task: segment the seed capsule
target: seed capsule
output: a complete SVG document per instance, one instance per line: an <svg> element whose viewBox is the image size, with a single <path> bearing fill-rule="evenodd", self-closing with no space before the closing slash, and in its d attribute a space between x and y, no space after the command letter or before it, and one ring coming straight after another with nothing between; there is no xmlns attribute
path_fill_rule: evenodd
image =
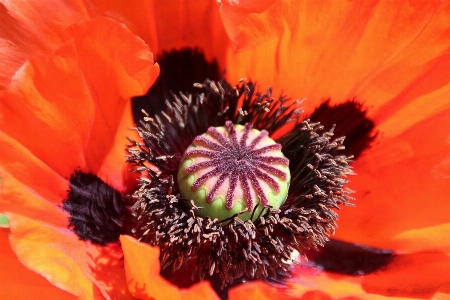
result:
<svg viewBox="0 0 450 300"><path fill-rule="evenodd" d="M252 128L252 124L240 125L234 125L228 120L223 127L210 127L205 134L197 136L185 152L178 171L178 185L182 196L193 200L195 205L203 208L195 212L200 216L223 220L243 211L247 211L239 215L240 220L249 220L253 211L257 205L253 220L257 218L264 207L271 206L277 209L283 204L287 196L290 180L289 161L281 151L281 145L269 138L267 130L259 131Z"/></svg>

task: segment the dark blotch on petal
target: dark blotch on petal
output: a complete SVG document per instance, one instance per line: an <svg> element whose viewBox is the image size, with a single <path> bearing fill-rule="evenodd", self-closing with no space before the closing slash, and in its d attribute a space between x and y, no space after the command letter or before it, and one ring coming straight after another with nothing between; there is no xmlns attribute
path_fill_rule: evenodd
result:
<svg viewBox="0 0 450 300"><path fill-rule="evenodd" d="M310 265L323 269L327 271L337 273L349 275L361 275L368 274L386 267L395 257L394 251L381 249L363 245L348 243L336 240L331 240L324 245L325 246L318 251L310 250L307 255Z"/></svg>
<svg viewBox="0 0 450 300"><path fill-rule="evenodd" d="M218 65L216 61L208 62L201 50L188 48L180 50L173 50L169 52L164 52L158 55L156 60L160 66L160 75L155 83L145 95L133 98L133 110L136 123L143 118L142 109L150 113L163 111L165 108L164 100L168 99L172 99L171 93L177 93L180 91L187 94L193 94L198 91L192 85L197 82L202 82L207 78L214 80L218 80L221 76Z"/></svg>
<svg viewBox="0 0 450 300"><path fill-rule="evenodd" d="M321 104L313 113L309 118L314 122L319 122L327 128L329 128L336 124L336 129L334 130L335 136L346 136L344 144L345 144L346 148L343 152L347 155L352 155L356 158L369 148L371 143L376 137L374 121L368 118L367 113L362 104L353 99L346 102L332 106L330 104L330 98Z"/></svg>
<svg viewBox="0 0 450 300"><path fill-rule="evenodd" d="M81 240L90 241L95 244L105 245L105 244L117 241L121 232L122 222L121 216L125 209L121 194L113 188L105 183L95 175L91 173L84 173L80 171L76 171L70 178L70 187L68 191L68 198L63 201L63 209L70 214L69 221L69 228L76 233Z"/></svg>

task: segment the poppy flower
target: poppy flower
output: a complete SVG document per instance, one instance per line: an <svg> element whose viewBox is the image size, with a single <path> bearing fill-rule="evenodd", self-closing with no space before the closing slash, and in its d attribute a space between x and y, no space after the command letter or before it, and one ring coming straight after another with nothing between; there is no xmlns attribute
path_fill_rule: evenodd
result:
<svg viewBox="0 0 450 300"><path fill-rule="evenodd" d="M365 298L383 296L437 298L450 294L447 270L449 266L447 234L450 228L445 196L448 192L448 158L449 88L449 5L444 2L389 3L382 1L362 3L347 2L311 3L301 1L223 2L220 15L230 38L237 46L237 52L224 33L218 17L218 7L212 3L165 8L164 4L136 5L129 7L94 0L88 5L55 2L56 6L31 2L2 5L3 29L2 49L9 59L2 61L2 149L8 149L1 159L2 194L0 209L11 220L10 237L12 248L24 265L47 278L51 283L81 298L170 298L189 297L216 298L207 281L181 291L159 276L159 251L126 235L120 237L121 244L102 239L103 227L85 225L79 233L68 225L84 215L64 206L63 200L70 197L65 190L76 191L77 184L93 173L100 181L89 181L107 193L130 194L136 189L135 178L123 163L124 135L140 141L128 127L132 124L129 98L144 94L156 79L159 72L146 41L154 53L189 46L202 47L208 60L216 58L220 67L227 67L226 78L232 84L244 76L254 78L261 87L269 86L288 95L308 99L304 104L304 116L337 123L336 130L348 135L350 148L357 156L353 165L357 173L349 186L356 191L357 208L340 210L339 230L322 251L309 253L310 261L294 268L283 289L258 281L246 283L230 290L229 298L278 298L296 297L326 299L351 296ZM113 215L125 209L96 198L93 203ZM59 7L61 20L46 22L54 7ZM122 229L123 221L112 217L107 225ZM104 14L113 19L91 17ZM182 35L173 29L185 27ZM178 13L187 18L172 18ZM116 239L117 229L109 239ZM361 125L370 131L360 132ZM161 76L165 69L161 59ZM416 279L419 271L426 275ZM371 132L375 124L376 138Z"/></svg>

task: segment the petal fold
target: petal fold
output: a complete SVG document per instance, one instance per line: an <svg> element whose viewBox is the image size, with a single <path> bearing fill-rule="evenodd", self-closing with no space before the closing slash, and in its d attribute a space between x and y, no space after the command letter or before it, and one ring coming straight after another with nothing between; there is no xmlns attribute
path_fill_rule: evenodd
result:
<svg viewBox="0 0 450 300"><path fill-rule="evenodd" d="M1 146L8 151L0 159L1 192L0 209L11 221L11 245L22 263L45 277L53 284L83 299L93 299L101 295L110 299L131 297L127 290L120 248L105 255L79 240L67 227L67 215L59 208L66 195L68 177L77 169L98 174L105 182L124 192L128 177L123 174L126 169L124 154L125 136L134 134L128 127L133 126L130 97L144 93L155 80L159 70L147 45L118 22L108 18L98 18L75 24L62 34L65 42L51 54L35 58L25 63L15 75L11 84L2 96L0 106Z"/></svg>
<svg viewBox="0 0 450 300"><path fill-rule="evenodd" d="M228 56L229 63L227 75L233 83L241 77L255 77L264 89L270 85L275 90L299 99L306 98L310 100L305 103L308 114L324 99L331 98L337 102L345 101L356 97L372 108L372 115L384 120L395 115L397 111L414 99L448 86L450 63L449 53L450 47L450 4L444 1L389 1L385 0L359 1L298 1L278 0L264 10L249 9L228 3L234 1L222 1L221 14L228 34L237 46L238 51L229 51Z"/></svg>
<svg viewBox="0 0 450 300"><path fill-rule="evenodd" d="M67 41L50 56L26 63L16 74L10 87L6 92L1 102L1 114L0 121L3 132L10 136L63 177L67 178L77 168L98 174L104 181L123 192L123 184L125 136L135 134L128 128L133 125L130 104L130 97L144 93L154 81L159 71L158 65L154 63L152 55L147 45L123 26L109 18L99 18L72 26L66 33Z"/></svg>
<svg viewBox="0 0 450 300"><path fill-rule="evenodd" d="M447 239L448 231L441 225L450 223L450 218L448 214L448 201L446 195L450 194L450 177L447 170L442 167L449 158L450 152L449 135L450 121L450 108L414 125L403 132L394 136L387 135L380 137L377 143L354 163L354 167L359 175L352 178L350 186L356 192L356 209L344 209L340 211L339 228L336 232L336 238L349 242L360 243L380 248L409 252L420 249L438 250L444 252L448 251ZM416 234L417 243L402 241L401 236L412 241L412 233ZM422 236L429 228L440 228L428 236ZM425 241L430 239L436 240L428 245Z"/></svg>
<svg viewBox="0 0 450 300"><path fill-rule="evenodd" d="M128 284L128 288L132 295L139 299L181 299L181 295L180 291L165 280L159 275L160 266L159 259L159 249L155 247L151 247L139 242L135 239L129 236L121 236L120 240L123 249L125 262L125 272Z"/></svg>
<svg viewBox="0 0 450 300"><path fill-rule="evenodd" d="M392 242L395 248L415 252L419 252L429 250L438 250L442 251L448 255L450 255L450 241L444 237L450 236L450 222L445 224L439 225L418 229L413 229L405 231L395 236Z"/></svg>
<svg viewBox="0 0 450 300"><path fill-rule="evenodd" d="M125 271L127 279L129 291L138 299L194 299L217 300L219 299L217 295L212 289L209 282L203 282L196 284L188 289L178 289L160 276L159 249L137 241L134 237L121 235L120 240L123 248L125 263Z"/></svg>
<svg viewBox="0 0 450 300"><path fill-rule="evenodd" d="M88 259L87 267L84 271L92 280L98 289L104 299L113 300L117 299L130 300L135 299L128 290L127 282L125 277L124 266L124 257L122 249L119 243L112 243L105 246L94 245L90 243L86 243L86 252Z"/></svg>
<svg viewBox="0 0 450 300"><path fill-rule="evenodd" d="M390 265L386 269L363 277L362 286L367 293L371 293L378 294L390 297L406 297L428 299L437 293L450 294L450 278L447 273L450 268L450 256L444 254L439 252L423 252L418 253L398 255Z"/></svg>
<svg viewBox="0 0 450 300"><path fill-rule="evenodd" d="M254 282L249 282L230 289L229 292L229 299L232 300L246 299L249 300L266 300L275 299L279 300L292 299L288 295L284 293L279 289L264 282L258 281L252 281Z"/></svg>
<svg viewBox="0 0 450 300"><path fill-rule="evenodd" d="M0 229L0 267L0 280L2 283L2 287L0 291L0 299L7 299L26 300L38 297L42 299L50 299L54 298L64 300L75 300L76 297L56 287L41 276L27 269L17 258L10 246L8 238L9 230L7 229Z"/></svg>
<svg viewBox="0 0 450 300"><path fill-rule="evenodd" d="M94 299L93 287L92 283L83 272L83 266L87 265L84 243L77 238L72 232L65 228L59 228L37 221L16 215L10 215L11 223L11 231L10 240L12 248L19 258L19 259L25 266L42 275L54 285L71 293L77 296L81 299Z"/></svg>
<svg viewBox="0 0 450 300"><path fill-rule="evenodd" d="M31 57L50 53L58 47L63 42L63 32L65 28L72 24L89 17L86 10L84 1L72 0L67 1L59 0L40 1L27 0L23 1L5 1L0 4L0 46L2 58L0 61L0 91L8 86L13 75L25 61Z"/></svg>
<svg viewBox="0 0 450 300"><path fill-rule="evenodd" d="M219 16L218 5L217 1L198 1L180 0L168 1L162 0L144 1L134 0L125 2L118 0L107 1L93 0L90 9L91 14L107 16L125 24L133 33L139 36L149 44L153 52L158 54L164 51L178 50L189 47L202 49L208 61L218 60L221 68L226 68L225 60L227 47L231 45Z"/></svg>

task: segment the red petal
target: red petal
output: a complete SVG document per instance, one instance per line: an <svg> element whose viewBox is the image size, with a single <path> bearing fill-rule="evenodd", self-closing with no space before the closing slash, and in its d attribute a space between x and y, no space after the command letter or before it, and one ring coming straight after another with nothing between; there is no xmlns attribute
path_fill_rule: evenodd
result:
<svg viewBox="0 0 450 300"><path fill-rule="evenodd" d="M379 114L392 115L415 97L429 93L448 84L450 65L449 51L450 47L450 4L442 1L387 1L383 0L363 1L285 1L279 0L262 12L254 10L240 9L239 5L231 5L223 0L222 15L227 32L240 49L238 53L229 53L228 77L234 82L240 77L253 77L264 89L269 85L295 98L307 98L306 107L308 112L324 98L332 97L335 102L344 101L355 97L376 108Z"/></svg>
<svg viewBox="0 0 450 300"><path fill-rule="evenodd" d="M127 282L125 278L123 252L120 244L109 244L105 246L93 245L89 243L87 245L88 265L88 269L85 270L86 273L91 275L94 283L98 288L100 293L107 299L119 299L123 300L130 299L135 299L128 290Z"/></svg>
<svg viewBox="0 0 450 300"><path fill-rule="evenodd" d="M363 277L362 286L368 293L374 293L392 297L410 297L428 299L432 297L437 292L446 294L450 294L450 278L448 274L450 267L450 257L438 252L425 252L421 253L407 254L396 256L391 264L385 269L370 275Z"/></svg>
<svg viewBox="0 0 450 300"><path fill-rule="evenodd" d="M163 51L169 51L173 49L180 49L188 47L193 48L199 48L203 50L207 59L211 61L215 59L219 61L219 65L222 69L226 67L225 59L227 46L231 44L226 34L219 16L219 6L216 1L191 1L187 0L171 1L160 0L158 1L131 1L125 2L118 0L110 1L97 0L93 1L95 5L91 13L98 15L105 15L113 18L127 25L128 28L147 42L154 53L160 53Z"/></svg>
<svg viewBox="0 0 450 300"><path fill-rule="evenodd" d="M1 156L2 195L0 202L0 211L11 218L11 239L14 250L25 265L48 278L52 283L77 295L89 298L96 296L101 292L105 295L126 295L126 284L123 273L123 266L117 265L118 258L107 257L112 263L102 266L111 272L111 278L90 276L89 259L97 258L94 252L88 258L84 242L80 242L76 236L67 229L67 216L57 207L66 196L67 184L66 178L78 168L95 173L121 191L125 190L123 171L125 167L123 149L126 142L125 135L134 133L126 127L132 125L129 97L145 92L156 77L159 69L153 62L152 54L143 41L133 35L124 27L111 19L103 18L75 25L67 31L67 41L51 55L25 64L17 73L12 84L2 98L0 123L2 130L0 142L8 152ZM121 272L116 279L112 275L113 271ZM95 281L99 288L93 286L91 280Z"/></svg>
<svg viewBox="0 0 450 300"><path fill-rule="evenodd" d="M125 136L136 134L127 127L133 125L129 97L144 93L154 81L159 71L158 66L153 64L152 54L144 43L119 24L109 19L102 18L73 26L68 32L69 40L47 59L38 60L26 64L16 75L13 83L7 92L2 102L2 117L0 121L3 131L25 147L37 157L63 177L67 177L77 168L98 174L104 181L123 191L124 187L123 180Z"/></svg>
<svg viewBox="0 0 450 300"><path fill-rule="evenodd" d="M59 175L40 160L31 154L28 150L5 134L0 134L0 148L8 150L3 152L0 158L0 176L2 180L0 184L0 211L18 214L37 220L44 221L50 224L62 227L67 226L67 215L56 207L66 196L67 184L66 180Z"/></svg>
<svg viewBox="0 0 450 300"><path fill-rule="evenodd" d="M238 286L229 290L229 299L232 300L246 299L247 300L266 300L275 299L279 300L288 299L293 299L289 297L279 289L268 284L264 282L258 281L252 281L254 282L249 282Z"/></svg>
<svg viewBox="0 0 450 300"><path fill-rule="evenodd" d="M129 291L130 291L132 295L140 299L180 299L181 295L180 291L162 278L159 274L160 267L159 258L159 249L155 247L151 247L145 244L139 242L135 239L129 236L121 236L120 239L124 253L125 265L125 272L127 279Z"/></svg>
<svg viewBox="0 0 450 300"><path fill-rule="evenodd" d="M391 243L392 247L396 249L406 250L414 252L418 252L426 250L438 250L442 251L448 255L450 255L450 239L445 238L450 236L450 222L445 224L438 225L419 229L413 229L405 231L395 236Z"/></svg>
<svg viewBox="0 0 450 300"><path fill-rule="evenodd" d="M364 292L361 286L361 282L362 278L357 276L353 277L345 275L332 274L312 268L300 265L293 269L293 277L288 280L288 292L289 296L302 299L330 299L331 296L334 299L372 299L372 297Z"/></svg>
<svg viewBox="0 0 450 300"><path fill-rule="evenodd" d="M137 135L134 131L130 131L129 127L134 125L131 110L130 97L146 93L155 80L159 73L159 66L154 63L152 54L145 43L137 37L132 35L124 26L106 18L99 18L89 22L80 23L71 27L67 32L73 40L76 50L77 58L91 95L91 100L96 104L94 117L85 154L86 162L90 171L96 174L106 182L111 184L120 191L125 191L121 174L129 168L124 166L124 149L127 142L125 136Z"/></svg>
<svg viewBox="0 0 450 300"><path fill-rule="evenodd" d="M446 110L424 121L418 123L400 134L390 137L381 138L380 142L354 163L354 168L359 175L351 178L352 182L350 187L357 191L356 209L341 209L340 214L339 227L335 237L351 242L360 243L382 248L410 251L416 249L427 247L417 236L417 243L423 246L414 246L410 243L401 243L401 234L415 230L438 226L449 223L448 202L446 195L450 194L450 178L448 170L444 167L449 158L450 149L448 142L450 123L450 110ZM448 251L445 241L440 244L440 240L447 240L448 230L435 231L429 238L437 241L428 245L430 247L443 247L440 251Z"/></svg>
<svg viewBox="0 0 450 300"><path fill-rule="evenodd" d="M87 267L87 259L84 244L69 229L55 227L17 215L10 215L11 228L10 240L12 248L24 265L42 275L50 281L54 285L82 298L93 299L93 285L82 270Z"/></svg>
<svg viewBox="0 0 450 300"><path fill-rule="evenodd" d="M43 299L76 299L76 297L54 286L41 276L25 268L18 259L10 247L7 235L10 230L4 229L0 229L0 282L2 283L2 287L0 290L0 299L6 299L25 300L34 299L37 297Z"/></svg>
<svg viewBox="0 0 450 300"><path fill-rule="evenodd" d="M124 253L125 259L125 271L128 283L128 287L131 293L136 297L140 299L198 299L213 300L219 298L211 288L209 283L205 282L197 284L186 290L180 290L172 285L160 276L159 249L140 242L129 236L121 236L120 239Z"/></svg>
<svg viewBox="0 0 450 300"><path fill-rule="evenodd" d="M28 0L26 1L9 1L0 4L0 20L0 46L2 57L0 61L0 90L4 89L9 83L13 75L26 60L30 57L49 53L58 47L62 42L63 30L69 25L89 17L84 8L85 4L81 1L65 1L61 0L33 1Z"/></svg>

